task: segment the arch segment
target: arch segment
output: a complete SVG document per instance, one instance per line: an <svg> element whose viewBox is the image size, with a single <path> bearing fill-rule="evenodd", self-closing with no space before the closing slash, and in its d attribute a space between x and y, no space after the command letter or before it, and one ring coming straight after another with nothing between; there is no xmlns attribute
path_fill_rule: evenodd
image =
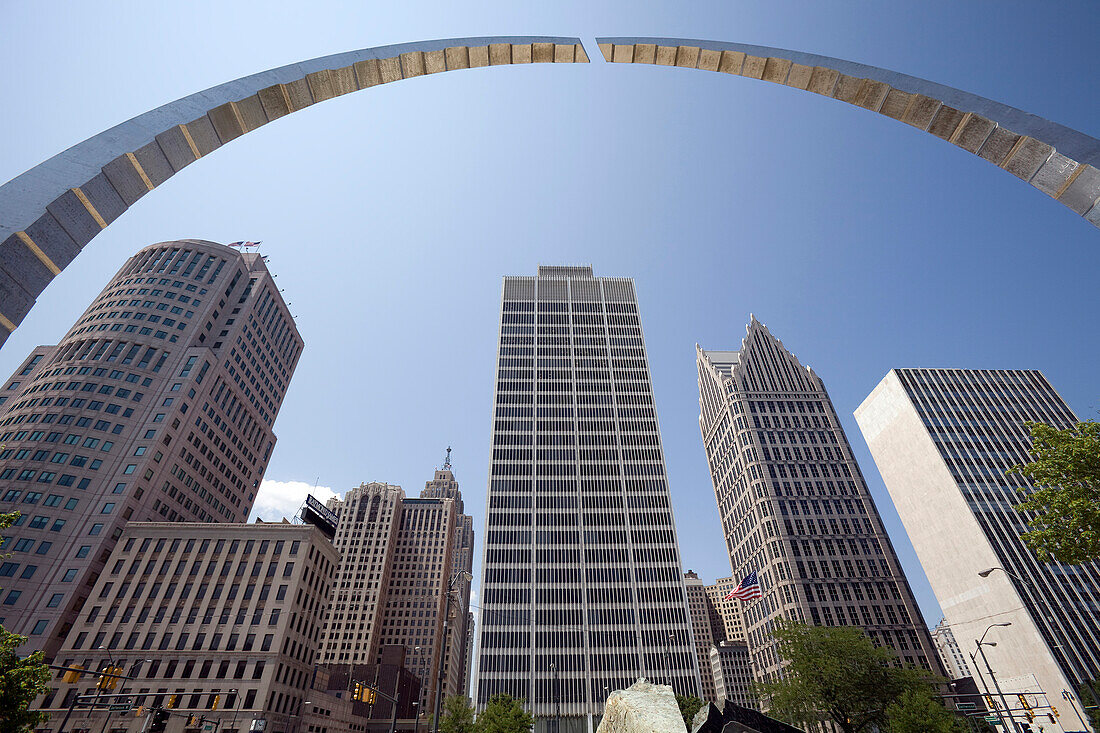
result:
<svg viewBox="0 0 1100 733"><path fill-rule="evenodd" d="M22 320L44 288L103 229L147 193L190 164L240 136L288 114L350 92L412 77L461 69L512 64L589 62L579 38L527 36L446 39L362 49L303 61L231 81L171 102L120 124L74 146L0 186L0 345Z"/></svg>
<svg viewBox="0 0 1100 733"><path fill-rule="evenodd" d="M1100 140L1078 131L1006 105L967 92L889 70L820 55L754 45L690 39L602 37L596 40L606 61L616 63L640 63L698 69L758 79L830 97L895 119L949 142L1005 170L1063 204L1095 226L1100 227Z"/></svg>

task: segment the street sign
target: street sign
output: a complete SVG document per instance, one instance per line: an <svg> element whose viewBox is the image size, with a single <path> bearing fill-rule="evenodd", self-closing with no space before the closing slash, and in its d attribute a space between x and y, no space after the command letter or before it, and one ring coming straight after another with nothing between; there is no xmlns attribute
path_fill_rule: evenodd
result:
<svg viewBox="0 0 1100 733"><path fill-rule="evenodd" d="M1001 725L1000 719L996 716L987 716L983 719L987 722L995 726Z"/></svg>
<svg viewBox="0 0 1100 733"><path fill-rule="evenodd" d="M203 727L204 732L205 731L213 731L214 729L214 724L212 723L206 723Z"/></svg>
<svg viewBox="0 0 1100 733"><path fill-rule="evenodd" d="M960 710L976 710L976 703L970 702L956 702L956 708Z"/></svg>
<svg viewBox="0 0 1100 733"><path fill-rule="evenodd" d="M129 701L125 703L110 704L109 709L110 712L128 712L132 709L132 705Z"/></svg>

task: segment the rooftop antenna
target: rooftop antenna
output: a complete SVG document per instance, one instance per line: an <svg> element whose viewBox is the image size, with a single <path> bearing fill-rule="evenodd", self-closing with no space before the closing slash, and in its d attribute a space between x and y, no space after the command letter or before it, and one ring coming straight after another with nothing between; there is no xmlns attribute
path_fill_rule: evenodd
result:
<svg viewBox="0 0 1100 733"><path fill-rule="evenodd" d="M445 461L443 465L443 470L451 470L450 454L451 454L452 449L449 445L446 451L446 456Z"/></svg>

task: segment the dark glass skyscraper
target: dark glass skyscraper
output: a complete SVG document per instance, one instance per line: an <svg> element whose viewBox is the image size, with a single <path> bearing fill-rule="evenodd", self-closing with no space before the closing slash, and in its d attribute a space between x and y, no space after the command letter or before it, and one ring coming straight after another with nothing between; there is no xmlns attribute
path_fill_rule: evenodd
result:
<svg viewBox="0 0 1100 733"><path fill-rule="evenodd" d="M504 278L494 410L475 701L480 708L497 692L525 699L537 719L537 731L560 715L560 731L593 730L608 690L623 689L640 677L672 684L678 692L699 694L698 672L658 424L633 282L625 278L594 278L591 267L539 267L538 276Z"/></svg>
<svg viewBox="0 0 1100 733"><path fill-rule="evenodd" d="M126 521L245 522L276 441L271 429L304 344L261 255L195 239L150 245L132 256L57 345L37 347L0 390L0 512L20 511L19 525L4 531L3 551L13 554L0 560L0 620L8 630L30 636L21 653L42 649L52 658L85 602ZM101 642L109 650L118 641L109 636Z"/></svg>
<svg viewBox="0 0 1100 733"><path fill-rule="evenodd" d="M764 597L746 603L742 613L754 674L759 681L774 679L783 665L772 632L777 619L797 620L815 625L850 625L863 627L877 643L894 649L902 661L941 671L938 655L821 379L794 356L753 317L739 351L698 351L700 423L734 578L741 578L757 570Z"/></svg>

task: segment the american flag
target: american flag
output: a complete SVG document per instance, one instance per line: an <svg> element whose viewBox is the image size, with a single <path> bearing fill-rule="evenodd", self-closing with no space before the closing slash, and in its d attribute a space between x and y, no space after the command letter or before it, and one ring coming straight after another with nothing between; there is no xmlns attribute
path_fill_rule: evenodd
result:
<svg viewBox="0 0 1100 733"><path fill-rule="evenodd" d="M228 244L227 246L238 248L256 246L260 245L262 241L239 241L232 243Z"/></svg>
<svg viewBox="0 0 1100 733"><path fill-rule="evenodd" d="M743 601L755 600L762 598L762 593L756 571L753 571L741 581L739 585L724 598L726 600L737 599Z"/></svg>

